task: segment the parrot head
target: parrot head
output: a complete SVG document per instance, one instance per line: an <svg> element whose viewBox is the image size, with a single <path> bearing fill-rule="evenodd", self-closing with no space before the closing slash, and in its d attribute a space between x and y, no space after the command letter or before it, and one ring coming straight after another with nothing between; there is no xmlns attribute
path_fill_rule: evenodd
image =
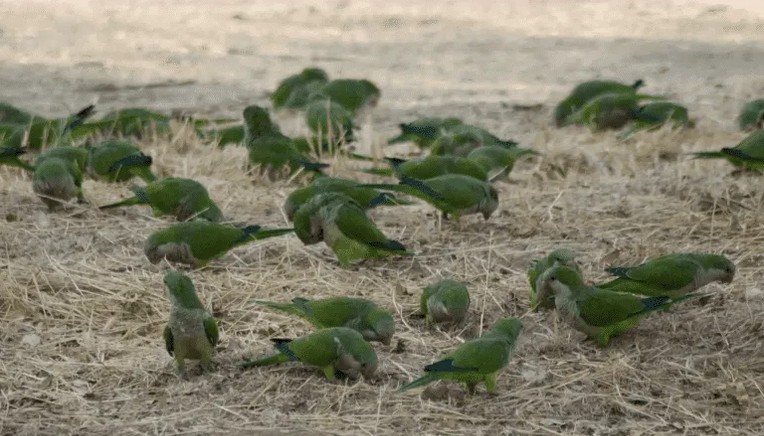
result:
<svg viewBox="0 0 764 436"><path fill-rule="evenodd" d="M164 277L164 283L168 290L168 294L173 305L188 308L203 308L201 303L196 294L195 288L190 278L183 274L176 271L168 271Z"/></svg>
<svg viewBox="0 0 764 436"><path fill-rule="evenodd" d="M481 212L486 221L498 207L499 200L498 197L498 193L494 187L488 184L487 189L487 194L481 202L479 206Z"/></svg>
<svg viewBox="0 0 764 436"><path fill-rule="evenodd" d="M379 341L386 345L390 345L395 329L395 324L394 320L390 314L384 310L379 308L375 309L369 310L364 319L364 325L366 328L361 331L362 336L369 341Z"/></svg>
<svg viewBox="0 0 764 436"><path fill-rule="evenodd" d="M243 112L244 127L249 136L254 138L273 133L278 131L278 127L272 123L267 109L256 105L246 106Z"/></svg>
<svg viewBox="0 0 764 436"><path fill-rule="evenodd" d="M549 264L553 265L559 265L568 266L572 268L576 268L577 264L575 261L576 254L572 250L565 248L561 248L553 251L548 255Z"/></svg>
<svg viewBox="0 0 764 436"><path fill-rule="evenodd" d="M335 363L335 367L351 378L357 378L359 373L367 380L373 379L378 366L378 358L373 348L367 341L360 337L359 333L353 331L353 336L357 336L357 340L347 340L343 341L335 337L335 341L341 350Z"/></svg>
<svg viewBox="0 0 764 436"><path fill-rule="evenodd" d="M712 281L718 280L724 283L730 283L733 281L736 270L736 266L733 262L724 256L711 254L698 255L698 261L706 270Z"/></svg>
<svg viewBox="0 0 764 436"><path fill-rule="evenodd" d="M544 287L549 286L555 293L568 291L572 288L585 286L582 278L580 274L576 269L566 266L559 265L547 270L542 276L539 286Z"/></svg>
<svg viewBox="0 0 764 436"><path fill-rule="evenodd" d="M523 327L522 323L519 319L514 317L509 318L501 319L496 322L492 328L491 331L499 334L503 336L512 341L516 340L520 333Z"/></svg>

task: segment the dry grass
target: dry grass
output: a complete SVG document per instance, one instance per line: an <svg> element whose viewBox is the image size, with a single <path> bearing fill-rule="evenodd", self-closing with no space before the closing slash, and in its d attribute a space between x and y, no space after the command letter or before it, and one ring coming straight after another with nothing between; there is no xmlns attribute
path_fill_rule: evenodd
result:
<svg viewBox="0 0 764 436"><path fill-rule="evenodd" d="M543 158L518 164L508 183L500 182L501 207L487 223L475 217L437 227L436 214L426 205L374 210L373 217L385 232L419 252L420 256L370 262L344 271L324 246L303 247L295 237L271 239L238 249L203 270L190 272L205 302L216 314L222 331L217 373L194 373L190 381L180 381L159 337L169 311L161 276L167 265L151 266L142 254L142 243L150 232L167 224L140 207L107 214L79 205L52 215L32 193L28 177L14 170L2 169L2 215L19 218L0 225L3 254L0 266L3 344L0 348L3 434L60 434L151 433L155 434L278 431L344 434L438 433L653 434L760 434L764 429L762 321L764 317L763 282L759 277L764 241L763 201L758 174L733 175L726 163L687 161L681 153L733 142L741 135L706 130L644 133L621 145L612 134L542 128L535 146L547 154ZM638 262L646 257L682 250L723 252L739 264L739 275L731 286L709 286L715 296L704 302L692 301L667 314L658 314L602 351L548 314L528 314L525 269L529 261L562 244L579 251L587 278L600 279L607 264ZM310 326L289 317L247 303L251 298L288 300L296 296L320 297L335 295L365 295L398 315L397 345L377 347L382 363L378 381L330 384L316 370L292 364L243 372L234 367L239 360L270 351L269 337L302 335ZM285 225L279 204L294 185L250 179L241 168L246 156L242 148L216 149L180 137L143 144L161 173L194 177L205 183L231 220L273 226ZM397 395L392 391L419 373L423 365L489 326L495 319L521 315L526 326L516 357L499 378L499 395L466 396L459 385L441 384L420 399L420 391ZM426 331L415 313L421 287L444 275L467 281L474 300L464 331ZM85 186L87 198L99 205L126 194L126 188L89 181ZM341 175L358 176L345 161L340 163Z"/></svg>

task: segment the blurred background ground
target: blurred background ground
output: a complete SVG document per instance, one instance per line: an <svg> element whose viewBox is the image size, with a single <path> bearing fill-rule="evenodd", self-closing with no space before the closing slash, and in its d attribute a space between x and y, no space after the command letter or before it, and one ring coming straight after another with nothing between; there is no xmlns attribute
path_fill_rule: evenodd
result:
<svg viewBox="0 0 764 436"><path fill-rule="evenodd" d="M764 230L760 176L736 173L724 162L686 161L685 152L735 145L744 135L735 130L735 115L745 100L764 96L764 5L757 1L574 2L542 1L493 2L343 1L241 2L106 1L0 2L0 99L45 115L61 115L95 101L100 111L132 106L236 117L247 103L267 104L267 95L283 77L310 65L321 66L333 77L370 78L383 90L379 106L363 123L363 145L378 148L399 122L423 115L455 115L546 153L543 158L519 163L508 181L499 183L502 207L488 223L476 218L438 230L433 212L427 205L375 211L372 215L385 232L422 254L414 259L392 259L341 270L322 246L306 248L289 236L240 248L203 271L190 272L206 304L214 308L222 328L219 371L179 382L159 336L169 310L160 278L167 265L151 266L141 253L147 234L165 224L140 207L108 215L88 206L50 215L31 191L28 175L0 168L0 215L19 219L0 223L0 393L0 431L4 434L191 434L271 432L475 434L762 434L764 430L764 351L761 346L764 282L760 279ZM584 271L590 280L604 278L603 267L678 250L723 252L739 263L739 274L732 286L709 286L716 295L708 302L691 302L669 314L657 315L604 351L596 349L547 314L527 314L526 263L562 243L582 253ZM380 348L381 378L373 383L327 384L318 372L293 365L243 373L234 368L237 360L269 351L269 337L298 335L310 331L304 323L245 304L250 298L344 295L368 296L398 314L400 350ZM593 134L584 129L549 127L551 107L577 82L597 77L646 82L645 92L666 95L688 106L698 125L691 131L644 133L622 144L613 132ZM279 206L294 185L254 181L243 173L244 150L219 150L179 136L141 144L155 159L158 173L199 178L233 221L284 226ZM415 393L394 396L393 390L459 341L473 337L501 316L523 316L526 330L516 358L499 377L499 396L462 397L458 388L426 402ZM420 288L444 274L468 282L473 296L472 316L464 331L424 333L415 313ZM87 181L84 194L96 205L126 195L127 189ZM300 117L279 116L289 129L300 131ZM337 174L357 176L340 165Z"/></svg>

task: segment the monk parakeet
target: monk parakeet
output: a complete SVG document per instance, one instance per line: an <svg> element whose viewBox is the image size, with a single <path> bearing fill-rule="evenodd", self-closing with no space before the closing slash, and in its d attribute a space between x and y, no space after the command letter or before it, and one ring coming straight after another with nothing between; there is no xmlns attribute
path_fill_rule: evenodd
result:
<svg viewBox="0 0 764 436"><path fill-rule="evenodd" d="M305 364L321 368L327 379L334 380L337 371L348 377L355 379L361 375L368 380L374 377L378 364L378 358L373 348L358 331L345 327L333 327L319 330L305 336L294 339L272 339L278 353L261 359L246 361L239 365L241 369L279 364L290 361L298 361Z"/></svg>
<svg viewBox="0 0 764 436"><path fill-rule="evenodd" d="M466 124L460 124L451 128L443 135L436 139L431 148L431 155L449 155L465 157L473 150L479 147L487 145L495 145L507 147L514 147L518 144L513 140L503 140L484 129L477 126Z"/></svg>
<svg viewBox="0 0 764 436"><path fill-rule="evenodd" d="M138 177L149 183L156 179L150 168L153 161L151 156L146 155L130 142L125 140L114 139L105 141L98 145L89 149L89 154L87 168L91 177L108 182L123 182Z"/></svg>
<svg viewBox="0 0 764 436"><path fill-rule="evenodd" d="M302 317L318 328L337 327L346 327L351 328L361 333L366 341L377 341L389 345L395 330L395 322L390 313L380 308L373 302L364 298L342 297L332 297L312 300L301 298L294 298L291 304L287 304L257 300L253 301L259 304Z"/></svg>
<svg viewBox="0 0 764 436"><path fill-rule="evenodd" d="M488 145L479 147L473 150L467 155L466 159L476 163L487 173L492 180L498 177L506 177L511 171L517 159L523 156L530 155L537 155L541 154L533 150L519 147L507 147L496 145Z"/></svg>
<svg viewBox="0 0 764 436"><path fill-rule="evenodd" d="M446 174L461 174L475 178L482 181L487 181L487 174L484 168L476 162L465 157L449 156L441 156L432 155L418 159L406 160L394 158L385 158L392 167L393 173L398 177L407 177L415 179L424 180L440 176Z"/></svg>
<svg viewBox="0 0 764 436"><path fill-rule="evenodd" d="M337 143L340 139L350 143L353 139L353 114L342 105L331 100L323 99L317 99L312 101L305 106L305 114L308 127L315 133L320 135L318 140L325 139L331 143Z"/></svg>
<svg viewBox="0 0 764 436"><path fill-rule="evenodd" d="M164 283L167 288L171 305L169 321L163 333L166 348L169 354L174 357L177 364L177 370L182 377L186 378L185 359L199 360L203 370L213 370L212 357L219 339L219 333L216 321L210 313L206 311L198 297L194 285L189 277L176 271L168 271L164 277Z"/></svg>
<svg viewBox="0 0 764 436"><path fill-rule="evenodd" d="M300 73L292 75L282 80L270 96L271 101L274 109L279 109L283 107L302 107L307 101L309 93L317 89L316 85L322 85L329 81L327 73L322 69L313 67L303 69Z"/></svg>
<svg viewBox="0 0 764 436"><path fill-rule="evenodd" d="M258 106L249 106L243 111L244 122L245 142L249 151L249 161L253 164L260 166L261 171L266 171L272 176L286 166L292 171L302 167L309 170L320 172L320 169L329 165L314 162L302 151L298 150L294 140L282 134L276 124L272 122L267 110Z"/></svg>
<svg viewBox="0 0 764 436"><path fill-rule="evenodd" d="M457 118L449 117L451 118L421 118L409 123L403 123L399 124L401 134L389 140L388 143L393 144L411 141L421 148L428 148L441 136L456 126L462 124L462 121Z"/></svg>
<svg viewBox="0 0 764 436"><path fill-rule="evenodd" d="M15 146L0 146L0 165L12 166L24 169L30 171L34 171L34 167L24 160L20 159L20 156L26 153L26 148Z"/></svg>
<svg viewBox="0 0 764 436"><path fill-rule="evenodd" d="M722 158L726 159L735 166L751 170L764 170L764 129L760 129L752 133L734 147L730 148L722 148L721 151L709 151L692 153L696 158L707 159Z"/></svg>
<svg viewBox="0 0 764 436"><path fill-rule="evenodd" d="M368 217L361 206L350 198L341 194L330 192L316 196L300 209L295 216L295 230L299 227L301 231L295 233L303 240L305 225L309 226L309 237L310 241L322 240L332 249L342 267L369 259L394 255L406 255L410 254L400 242L387 238ZM320 204L316 209L313 204Z"/></svg>
<svg viewBox="0 0 764 436"><path fill-rule="evenodd" d="M494 393L496 389L496 374L508 364L514 352L517 340L522 329L522 322L516 318L507 318L497 321L491 329L482 336L464 343L440 360L424 367L426 375L400 388L397 392L402 392L417 387L423 386L437 380L453 380L465 383L470 393L474 393L478 383L484 383L488 393Z"/></svg>
<svg viewBox="0 0 764 436"><path fill-rule="evenodd" d="M597 96L588 101L576 112L568 117L570 121L588 126L592 130L619 129L632 120L640 120L647 123L657 123L661 122L661 116L640 110L639 104L642 99L659 98L652 96L630 93L606 93Z"/></svg>
<svg viewBox="0 0 764 436"><path fill-rule="evenodd" d="M241 228L200 220L176 223L151 234L144 245L144 253L151 263L155 264L165 258L169 261L191 265L195 268L201 267L211 260L224 254L233 248L253 241L290 233L294 229L262 229L258 224Z"/></svg>
<svg viewBox="0 0 764 436"><path fill-rule="evenodd" d="M592 80L581 83L574 88L569 95L556 106L554 112L554 118L555 124L559 127L566 125L571 121L568 118L579 110L588 102L592 99L602 94L609 93L620 93L635 94L638 89L645 83L641 80L638 80L631 85L623 84L615 81L607 80Z"/></svg>
<svg viewBox="0 0 764 436"><path fill-rule="evenodd" d="M448 174L425 180L419 180L406 177L401 177L399 185L379 184L369 184L364 186L380 189L402 192L422 199L443 212L444 216L452 215L457 220L460 216L479 213L487 220L498 207L498 193L494 187L487 183L471 177L459 174Z"/></svg>
<svg viewBox="0 0 764 436"><path fill-rule="evenodd" d="M642 298L631 294L621 293L586 285L576 269L564 266L556 266L543 273L538 288L549 286L554 294L556 308L565 322L595 340L599 346L607 346L611 337L619 335L638 325L643 318L652 312L661 309L665 309L672 304L695 294L687 294L673 299L666 296Z"/></svg>
<svg viewBox="0 0 764 436"><path fill-rule="evenodd" d="M466 285L459 281L448 279L444 279L425 287L420 299L420 310L425 316L425 322L428 326L434 323L446 323L459 324L463 322L470 305L470 298Z"/></svg>
<svg viewBox="0 0 764 436"><path fill-rule="evenodd" d="M534 260L531 264L528 270L528 277L530 285L530 298L529 305L532 310L536 311L540 308L547 309L552 309L555 307L553 291L548 288L543 288L539 287L539 282L544 272L549 269L556 266L567 266L575 270L580 273L580 269L575 260L576 254L571 250L565 248L561 248L553 251L543 258Z"/></svg>
<svg viewBox="0 0 764 436"><path fill-rule="evenodd" d="M122 201L99 207L104 209L141 204L146 204L152 207L155 216L174 215L178 221L184 221L193 218L199 218L214 222L223 221L222 213L216 204L212 201L206 188L195 180L184 178L167 177L149 183L145 186L134 186L130 189L135 195Z"/></svg>
<svg viewBox="0 0 764 436"><path fill-rule="evenodd" d="M82 181L82 173L75 163L61 158L51 157L38 162L35 166L32 181L33 190L52 211L64 202L76 197L79 202L83 202L81 187Z"/></svg>
<svg viewBox="0 0 764 436"><path fill-rule="evenodd" d="M287 196L283 207L288 220L292 221L297 210L313 197L319 194L329 192L338 192L346 195L356 201L362 208L367 209L382 205L391 205L410 204L410 202L400 199L395 198L392 194L382 192L378 190L371 188L362 187L360 182L354 180L330 177L316 177L310 184L302 188L297 189Z"/></svg>
<svg viewBox="0 0 764 436"><path fill-rule="evenodd" d="M342 106L354 116L358 114L359 110L365 107L372 107L376 106L381 94L380 90L375 84L368 80L363 79L359 80L355 79L335 79L321 86L310 99L328 99Z"/></svg>
<svg viewBox="0 0 764 436"><path fill-rule="evenodd" d="M748 102L744 105L738 117L738 122L740 129L744 131L763 128L762 123L764 123L764 99L757 99Z"/></svg>
<svg viewBox="0 0 764 436"><path fill-rule="evenodd" d="M614 291L655 296L667 296L673 298L692 292L710 283L717 281L731 283L734 277L736 268L733 262L724 256L704 253L675 253L655 258L637 266L629 267L616 266L605 269L617 278L595 286Z"/></svg>
<svg viewBox="0 0 764 436"><path fill-rule="evenodd" d="M231 144L236 144L241 145L245 143L245 134L243 125L235 125L227 127L212 130L206 135L219 147L224 147Z"/></svg>

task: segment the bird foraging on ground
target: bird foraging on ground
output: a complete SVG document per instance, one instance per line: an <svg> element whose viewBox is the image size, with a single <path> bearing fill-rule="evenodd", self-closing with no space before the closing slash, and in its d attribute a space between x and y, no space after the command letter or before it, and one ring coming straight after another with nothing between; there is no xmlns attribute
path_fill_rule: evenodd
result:
<svg viewBox="0 0 764 436"><path fill-rule="evenodd" d="M423 292L420 299L420 311L425 315L425 323L428 327L434 323L444 323L459 324L463 323L470 306L470 298L468 290L465 284L459 281L448 279L443 279L431 284L424 288Z"/></svg>

